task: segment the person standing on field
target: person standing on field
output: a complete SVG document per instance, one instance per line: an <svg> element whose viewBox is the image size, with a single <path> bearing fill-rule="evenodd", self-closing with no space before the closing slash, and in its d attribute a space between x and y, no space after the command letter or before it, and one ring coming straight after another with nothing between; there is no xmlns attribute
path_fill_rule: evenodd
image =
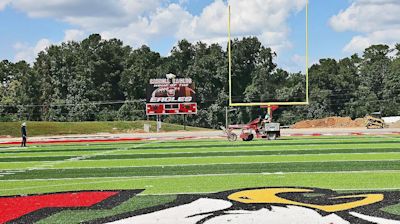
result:
<svg viewBox="0 0 400 224"><path fill-rule="evenodd" d="M26 123L24 122L21 126L21 130L22 138L21 147L26 147L27 136Z"/></svg>

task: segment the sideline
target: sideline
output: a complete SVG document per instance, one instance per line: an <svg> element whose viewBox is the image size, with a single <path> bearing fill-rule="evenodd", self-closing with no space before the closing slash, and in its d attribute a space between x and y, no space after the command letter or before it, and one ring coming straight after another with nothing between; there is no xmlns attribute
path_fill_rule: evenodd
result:
<svg viewBox="0 0 400 224"><path fill-rule="evenodd" d="M127 133L121 134L74 135L60 136L52 136L32 137L28 139L28 144L51 144L82 143L108 142L151 141L185 140L208 139L227 139L221 130L216 130L214 131L177 132L131 134ZM311 128L309 129L282 129L280 134L284 137L293 137L302 136L306 137L333 136L358 136L391 135L400 136L400 128L376 129L354 128L323 128L319 129ZM20 138L0 138L0 145L20 145ZM241 131L236 129L235 132L239 133Z"/></svg>

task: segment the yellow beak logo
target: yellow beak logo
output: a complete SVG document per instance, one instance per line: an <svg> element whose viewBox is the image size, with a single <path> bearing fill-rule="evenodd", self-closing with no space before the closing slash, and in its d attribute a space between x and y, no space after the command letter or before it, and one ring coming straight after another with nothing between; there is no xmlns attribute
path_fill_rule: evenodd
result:
<svg viewBox="0 0 400 224"><path fill-rule="evenodd" d="M311 208L316 209L327 212L336 212L343 211L372 204L383 201L385 195L381 194L367 194L351 195L336 197L328 198L332 200L337 199L359 199L350 201L352 202L326 205L314 204L310 204L284 198L278 195L280 194L291 193L312 193L315 191L310 189L294 188L266 188L263 189L246 190L234 193L228 196L229 199L235 201L247 204L276 204L293 205Z"/></svg>

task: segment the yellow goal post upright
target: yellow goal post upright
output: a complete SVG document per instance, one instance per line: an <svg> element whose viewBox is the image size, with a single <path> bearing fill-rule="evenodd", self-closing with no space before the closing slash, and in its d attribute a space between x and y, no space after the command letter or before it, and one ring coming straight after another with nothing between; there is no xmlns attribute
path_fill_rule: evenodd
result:
<svg viewBox="0 0 400 224"><path fill-rule="evenodd" d="M232 101L232 59L231 25L231 7L229 4L228 9L228 61L229 67L228 71L229 75L229 107L240 107L259 106L263 107L268 106L268 111L270 114L270 106L288 106L305 105L309 105L309 73L308 69L309 63L309 41L308 43L309 35L309 28L308 17L309 11L308 6L310 1L308 0L306 2L306 29L305 33L306 59L305 58L306 64L306 92L305 101L299 102L245 102L241 102L237 103Z"/></svg>

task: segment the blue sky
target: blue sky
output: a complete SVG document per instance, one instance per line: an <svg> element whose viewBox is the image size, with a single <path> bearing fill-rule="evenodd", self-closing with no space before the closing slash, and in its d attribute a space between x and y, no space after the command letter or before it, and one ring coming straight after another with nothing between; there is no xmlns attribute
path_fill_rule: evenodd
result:
<svg viewBox="0 0 400 224"><path fill-rule="evenodd" d="M201 40L207 43L217 42L226 45L226 0L59 0L55 1L41 0L0 0L0 59L33 61L37 53L51 44L57 44L69 40L79 41L93 33L100 33L105 38L120 38L127 44L136 47L146 44L166 56L179 39L185 38L193 42ZM361 51L370 44L384 43L392 46L400 40L400 0L309 0L310 49L310 62L314 63L321 58L331 57L339 59ZM305 46L305 0L228 0L232 7L232 32L235 37L250 36L258 36L264 45L272 47L278 54L277 62L279 66L292 71L304 70Z"/></svg>

